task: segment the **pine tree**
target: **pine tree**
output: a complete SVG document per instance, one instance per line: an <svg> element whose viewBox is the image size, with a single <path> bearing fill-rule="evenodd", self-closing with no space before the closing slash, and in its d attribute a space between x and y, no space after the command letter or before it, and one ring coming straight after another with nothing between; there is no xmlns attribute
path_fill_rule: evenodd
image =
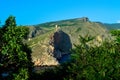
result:
<svg viewBox="0 0 120 80"><path fill-rule="evenodd" d="M74 49L72 49L72 60L70 64L69 65L68 64L66 69L63 68L63 71L64 69L66 74L67 72L67 77L66 75L65 80L119 80L120 78L120 49L119 51L120 45L113 41L113 42L106 41L104 42L99 46L94 47L87 45L87 42L91 40L93 38L85 37L87 38L80 37L80 44L77 45L76 44Z"/></svg>
<svg viewBox="0 0 120 80"><path fill-rule="evenodd" d="M18 27L16 26L16 22L15 17L11 16L6 20L4 27L3 25L2 31L3 33L1 37L0 56L0 74L2 79L5 79L3 78L10 80L10 79L15 80L28 80L29 76L30 76L29 73L30 69L32 66L30 55L31 51L30 50L27 46L28 45L23 44L23 42L22 42L24 37L25 37L28 32L27 28L22 27Z"/></svg>

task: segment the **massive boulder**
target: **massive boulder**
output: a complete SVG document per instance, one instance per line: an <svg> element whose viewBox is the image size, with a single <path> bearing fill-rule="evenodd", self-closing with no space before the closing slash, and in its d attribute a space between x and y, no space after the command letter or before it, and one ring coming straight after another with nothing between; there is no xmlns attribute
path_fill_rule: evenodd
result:
<svg viewBox="0 0 120 80"><path fill-rule="evenodd" d="M59 59L63 57L65 55L70 53L70 49L72 48L72 43L71 45L70 37L67 35L69 34L67 34L61 30L59 30L55 32L51 38L49 43L53 48L54 46L54 50L52 52L54 53L52 53L55 58Z"/></svg>

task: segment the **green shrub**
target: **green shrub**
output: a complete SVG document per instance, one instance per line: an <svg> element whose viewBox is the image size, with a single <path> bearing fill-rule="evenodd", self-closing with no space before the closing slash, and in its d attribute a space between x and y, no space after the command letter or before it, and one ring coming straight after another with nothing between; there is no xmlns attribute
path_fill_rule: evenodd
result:
<svg viewBox="0 0 120 80"><path fill-rule="evenodd" d="M31 54L30 56L31 50L26 46L28 45L23 44L23 40L26 36L28 32L27 28L21 27L17 27L16 24L15 17L11 16L6 20L6 21L4 26L1 29L2 33L3 33L0 38L0 45L1 43L0 50L0 77L2 80L6 79L4 80L17 80L15 79L19 80L23 80L24 77L24 80L28 80L28 79L30 76L30 72L32 69ZM8 76L3 76L3 74L5 74Z"/></svg>
<svg viewBox="0 0 120 80"><path fill-rule="evenodd" d="M68 66L68 70L66 71L70 74L64 79L71 80L118 80L120 77L120 49L119 51L120 46L120 45L119 45L114 42L103 42L103 44L99 46L93 47L87 45L87 42L91 39L87 38L89 37L83 38L81 36L80 41L81 44L77 45L75 45L75 47L72 51L72 59L71 66Z"/></svg>

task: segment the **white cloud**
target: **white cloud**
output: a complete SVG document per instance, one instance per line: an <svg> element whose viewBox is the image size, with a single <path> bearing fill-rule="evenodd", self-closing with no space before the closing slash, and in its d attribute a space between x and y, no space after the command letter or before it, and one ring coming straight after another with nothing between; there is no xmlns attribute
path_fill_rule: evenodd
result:
<svg viewBox="0 0 120 80"><path fill-rule="evenodd" d="M118 20L117 23L120 23L120 20Z"/></svg>

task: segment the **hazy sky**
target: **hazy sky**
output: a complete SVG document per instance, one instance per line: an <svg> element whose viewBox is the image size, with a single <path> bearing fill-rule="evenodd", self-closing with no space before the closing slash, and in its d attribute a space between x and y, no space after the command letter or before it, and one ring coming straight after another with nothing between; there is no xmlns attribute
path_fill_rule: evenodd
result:
<svg viewBox="0 0 120 80"><path fill-rule="evenodd" d="M3 24L6 18L10 15L14 15L16 17L17 23L17 24L26 25L36 24L53 21L67 19L83 17L87 17L92 21L98 21L106 23L114 23L119 22L120 24L120 0L0 0L0 19L2 23Z"/></svg>

